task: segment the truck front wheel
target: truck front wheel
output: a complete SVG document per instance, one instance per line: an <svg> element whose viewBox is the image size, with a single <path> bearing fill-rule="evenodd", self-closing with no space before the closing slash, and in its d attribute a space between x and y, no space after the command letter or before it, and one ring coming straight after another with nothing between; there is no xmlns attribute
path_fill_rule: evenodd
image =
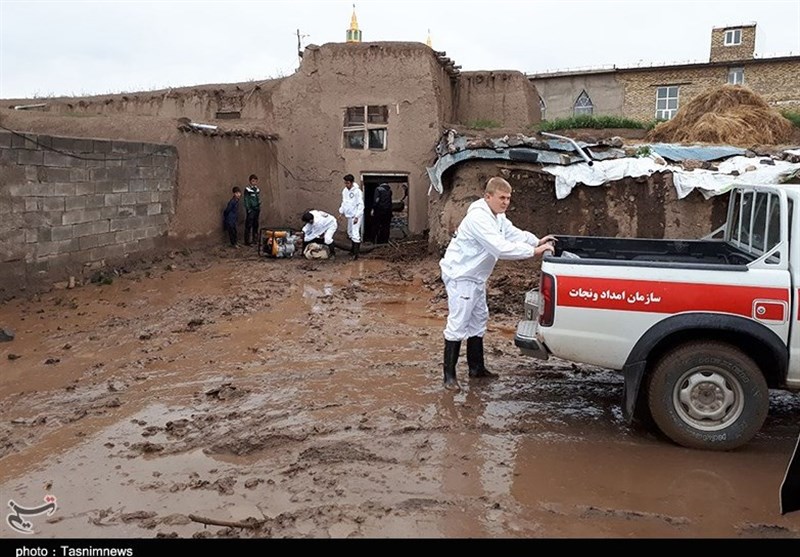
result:
<svg viewBox="0 0 800 557"><path fill-rule="evenodd" d="M747 443L760 429L766 419L769 403L769 391L764 377L756 363L739 349L723 342L703 341L684 344L666 354L655 366L649 378L648 405L654 421L661 431L676 443L691 448L710 450L730 450Z"/></svg>

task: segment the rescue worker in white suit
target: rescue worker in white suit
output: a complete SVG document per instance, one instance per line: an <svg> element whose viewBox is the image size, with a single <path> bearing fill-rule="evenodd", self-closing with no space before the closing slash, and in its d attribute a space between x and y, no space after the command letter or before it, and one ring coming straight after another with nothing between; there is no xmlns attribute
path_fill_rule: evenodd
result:
<svg viewBox="0 0 800 557"><path fill-rule="evenodd" d="M359 185L354 182L354 177L351 173L342 177L345 185L342 191L342 200L339 211L347 220L347 233L352 243L351 248L351 254L353 260L358 259L361 241L361 229L364 211L363 193Z"/></svg>
<svg viewBox="0 0 800 557"><path fill-rule="evenodd" d="M303 235L304 246L312 242L323 243L328 248L329 256L333 257L335 251L333 241L338 225L335 217L323 211L315 210L309 210L304 213L301 218L305 224L302 229Z"/></svg>
<svg viewBox="0 0 800 557"><path fill-rule="evenodd" d="M554 250L555 239L551 234L540 239L534 234L515 227L504 214L510 203L512 187L501 177L492 177L486 184L483 198L472 203L450 242L440 263L441 275L448 295L448 316L444 334L445 341L444 358L444 387L449 390L461 390L455 375L462 340L467 339L467 359L470 378L493 378L498 376L485 368L483 341L489 315L486 294L486 283L498 259L511 260L527 259Z"/></svg>

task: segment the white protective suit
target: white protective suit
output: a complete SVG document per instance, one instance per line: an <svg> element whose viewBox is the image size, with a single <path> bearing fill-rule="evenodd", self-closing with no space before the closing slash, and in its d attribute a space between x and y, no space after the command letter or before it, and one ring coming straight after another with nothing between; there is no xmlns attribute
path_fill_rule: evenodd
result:
<svg viewBox="0 0 800 557"><path fill-rule="evenodd" d="M338 225L335 217L323 211L315 210L310 211L314 218L313 222L305 224L302 229L304 236L304 242L307 243L322 236L325 244L330 245L333 241L333 237Z"/></svg>
<svg viewBox="0 0 800 557"><path fill-rule="evenodd" d="M460 341L470 337L484 335L489 316L485 285L498 259L516 260L534 257L539 238L533 234L515 227L503 213L494 215L484 198L472 203L449 244L440 264L442 276L448 295L448 318L444 333L445 340Z"/></svg>
<svg viewBox="0 0 800 557"><path fill-rule="evenodd" d="M352 242L361 243L361 229L363 222L364 206L363 193L358 183L353 182L351 188L344 187L342 191L342 202L339 209L340 214L346 217L347 221L347 233ZM358 219L358 223L353 223L355 217Z"/></svg>

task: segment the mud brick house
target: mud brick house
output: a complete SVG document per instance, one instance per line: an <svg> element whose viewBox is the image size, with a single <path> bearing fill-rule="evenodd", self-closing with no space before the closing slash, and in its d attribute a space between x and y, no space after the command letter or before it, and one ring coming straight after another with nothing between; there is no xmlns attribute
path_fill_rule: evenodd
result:
<svg viewBox="0 0 800 557"><path fill-rule="evenodd" d="M540 104L543 119L555 119L580 114L613 115L646 121L657 119L670 120L680 107L708 88L726 83L744 84L777 108L800 109L800 55L756 57L756 23L714 28L711 35L709 62L643 67L616 67L579 71L560 71L527 75L540 94Z"/></svg>
<svg viewBox="0 0 800 557"><path fill-rule="evenodd" d="M221 212L234 185L243 186L251 172L260 175L265 208L262 212L262 225L301 228L300 215L311 207L337 214L345 174L352 173L365 189L367 229L373 190L381 182L390 182L405 208L400 216L408 234L420 234L428 228L429 181L426 170L436 159L435 147L445 126L487 119L509 128L526 129L540 121L538 93L522 71L465 72L443 53L419 42L359 42L355 16L346 42L306 46L298 70L288 77L265 81L77 98L3 100L0 114L0 281L30 282L55 275L79 275L85 267L188 242L221 242Z"/></svg>
<svg viewBox="0 0 800 557"><path fill-rule="evenodd" d="M252 172L262 179L262 226L301 228L300 215L310 207L337 214L345 174L353 174L364 188L367 208L365 226L369 238L371 194L380 182L389 182L405 208L397 216L409 235L427 232L437 204L426 169L436 161L436 146L445 128L485 121L509 130L527 131L541 120L540 98L551 113L562 103L566 112L577 101L570 88L585 90L595 112L651 118L655 100L666 87L665 110L674 110L672 88L677 88L676 103L730 74L769 93L775 104L797 98L799 58L758 60L752 57L754 26L718 31L711 63L696 67L660 68L660 74L637 69L541 79L514 70L465 72L444 53L418 42L363 42L354 13L346 42L306 46L298 69L290 76L262 81L74 98L21 99L0 101L0 292L15 285L84 276L94 268L163 249L192 244L222 244L221 212L234 185L243 186Z"/></svg>

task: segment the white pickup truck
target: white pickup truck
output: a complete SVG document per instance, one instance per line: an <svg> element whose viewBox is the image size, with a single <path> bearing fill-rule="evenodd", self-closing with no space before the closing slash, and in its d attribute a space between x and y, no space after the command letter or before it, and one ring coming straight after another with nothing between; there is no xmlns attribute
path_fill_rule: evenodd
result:
<svg viewBox="0 0 800 557"><path fill-rule="evenodd" d="M760 430L769 410L769 389L800 390L800 213L800 185L738 186L731 191L726 224L701 240L644 239L558 236L555 253L543 257L539 289L525 294L525 319L518 324L514 342L524 354L538 358L554 357L622 371L625 380L623 412L627 420L645 416L678 445L699 449L730 450L745 444Z"/></svg>

